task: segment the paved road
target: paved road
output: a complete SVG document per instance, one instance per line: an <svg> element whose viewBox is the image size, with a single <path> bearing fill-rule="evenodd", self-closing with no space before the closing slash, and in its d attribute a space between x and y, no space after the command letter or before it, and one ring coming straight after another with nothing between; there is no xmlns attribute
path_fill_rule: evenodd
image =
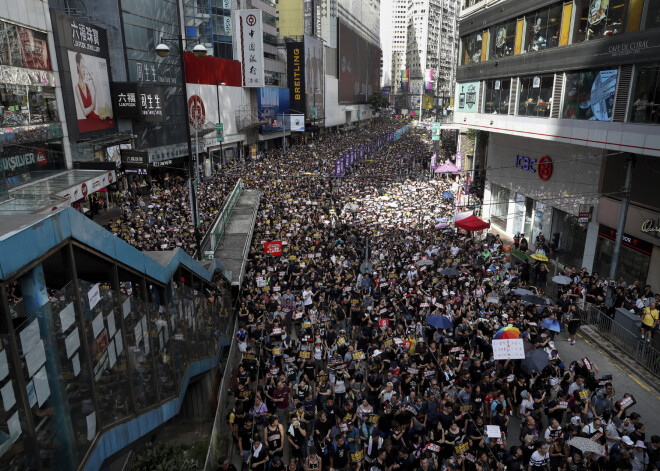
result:
<svg viewBox="0 0 660 471"><path fill-rule="evenodd" d="M586 357L600 369L599 376L611 374L613 378L613 385L616 392L616 400L620 399L625 393L630 393L635 397L637 404L628 410L639 413L642 417L641 421L646 425L646 440L650 441L651 435L660 435L660 391L656 389L652 383L653 379L649 374L614 346L599 336L587 326L580 329L583 332L578 334L578 342L573 346L564 341L565 333L559 334L555 339L555 345L562 359L568 362Z"/></svg>

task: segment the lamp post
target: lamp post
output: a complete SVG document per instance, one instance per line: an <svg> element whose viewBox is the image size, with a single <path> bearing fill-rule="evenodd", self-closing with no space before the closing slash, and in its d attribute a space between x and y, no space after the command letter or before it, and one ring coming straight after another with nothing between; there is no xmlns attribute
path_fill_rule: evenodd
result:
<svg viewBox="0 0 660 471"><path fill-rule="evenodd" d="M219 85L224 86L222 87L226 86L226 83L224 82L219 83L219 81L216 77L216 97L217 101L218 119L218 123L222 122L221 121L220 116L220 108L219 89ZM224 157L223 153L222 142L220 142L220 152L221 156L220 163L221 167L224 167Z"/></svg>
<svg viewBox="0 0 660 471"><path fill-rule="evenodd" d="M174 36L162 36L161 41L155 48L157 55L162 58L168 57L170 53L170 47L165 43L167 42L178 45L179 57L183 89L182 93L184 110L186 118L185 126L188 151L188 184L191 197L191 216L193 221L197 258L200 261L202 256L201 252L200 237L198 227L198 220L199 220L197 196L194 185L193 176L195 173L195 163L198 167L199 163L194 162L193 158L190 128L190 118L188 115L188 104L186 88L185 65L184 54L185 50L181 34ZM207 49L201 44L197 44L193 49L194 56L201 58L207 56Z"/></svg>

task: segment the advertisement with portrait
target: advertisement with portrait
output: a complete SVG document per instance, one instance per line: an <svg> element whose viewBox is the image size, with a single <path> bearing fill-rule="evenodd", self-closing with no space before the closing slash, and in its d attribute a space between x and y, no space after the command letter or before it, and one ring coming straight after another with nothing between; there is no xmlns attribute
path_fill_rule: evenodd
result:
<svg viewBox="0 0 660 471"><path fill-rule="evenodd" d="M260 133L282 132L282 123L278 121L278 116L289 113L290 109L290 91L288 88L268 87L263 87L258 90L257 98L258 104L258 115L261 122L265 121L269 124L265 124L260 127Z"/></svg>
<svg viewBox="0 0 660 471"><path fill-rule="evenodd" d="M380 89L380 69L381 49L360 36L346 24L338 19L339 45L339 103L366 103L369 96Z"/></svg>
<svg viewBox="0 0 660 471"><path fill-rule="evenodd" d="M113 130L115 125L110 88L110 75L108 53L108 46L106 30L95 25L51 9L51 15L56 42L56 47L62 84L62 92L65 103L65 110L70 136L74 139L93 133Z"/></svg>
<svg viewBox="0 0 660 471"><path fill-rule="evenodd" d="M325 114L324 107L324 68L323 45L321 41L315 38L308 36L304 36L304 53L306 102L306 113L307 119L313 119L313 107L316 107L316 115L317 119L323 119Z"/></svg>

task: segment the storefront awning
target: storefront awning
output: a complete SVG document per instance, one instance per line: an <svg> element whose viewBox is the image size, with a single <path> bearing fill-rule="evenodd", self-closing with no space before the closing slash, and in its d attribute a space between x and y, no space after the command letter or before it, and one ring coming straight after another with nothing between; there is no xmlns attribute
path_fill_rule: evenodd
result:
<svg viewBox="0 0 660 471"><path fill-rule="evenodd" d="M116 172L105 170L85 170L77 169L53 174L44 171L43 178L9 190L10 199L0 203L0 214L25 214L47 212L68 206L73 202L102 189L116 181Z"/></svg>
<svg viewBox="0 0 660 471"><path fill-rule="evenodd" d="M490 228L490 224L484 221L473 215L455 222L455 227L461 229L469 231L478 231Z"/></svg>

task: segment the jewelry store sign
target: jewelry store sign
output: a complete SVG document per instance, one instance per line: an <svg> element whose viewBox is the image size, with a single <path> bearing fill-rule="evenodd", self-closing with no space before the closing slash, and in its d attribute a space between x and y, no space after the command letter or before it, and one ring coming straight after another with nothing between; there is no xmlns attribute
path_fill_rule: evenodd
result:
<svg viewBox="0 0 660 471"><path fill-rule="evenodd" d="M644 222L641 227L641 232L660 238L660 218L655 219L657 220L649 219Z"/></svg>

